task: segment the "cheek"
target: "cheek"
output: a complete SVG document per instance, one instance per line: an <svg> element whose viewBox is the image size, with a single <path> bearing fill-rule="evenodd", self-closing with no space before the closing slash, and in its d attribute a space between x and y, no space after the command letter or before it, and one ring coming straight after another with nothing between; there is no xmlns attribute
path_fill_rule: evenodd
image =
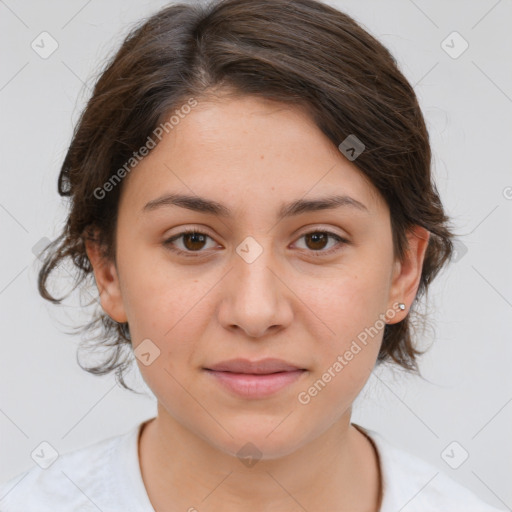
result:
<svg viewBox="0 0 512 512"><path fill-rule="evenodd" d="M208 290L214 286L215 282L179 272L167 265L168 272L163 272L161 267L133 264L127 280L126 290L129 297L129 309L128 318L133 345L136 355L138 345L148 339L155 345L158 356L151 365L145 366L139 359L137 363L145 381L159 399L166 403L171 399L176 411L182 406L188 405L190 399L183 390L193 388L193 380L196 376L194 369L200 366L202 353L198 341L204 337L204 332L212 317L211 304L208 300Z"/></svg>
<svg viewBox="0 0 512 512"><path fill-rule="evenodd" d="M120 272L123 277L122 284L123 301L125 306L132 335L132 339L137 340L153 336L165 344L180 328L182 323L190 323L190 318L198 315L197 311L201 309L201 298L205 291L204 279L196 277L190 268L180 269L166 258L164 248L140 248L134 244L126 245L122 254L120 251L119 264Z"/></svg>
<svg viewBox="0 0 512 512"><path fill-rule="evenodd" d="M321 295L322 303L317 304L319 315L323 321L322 327L318 330L315 340L317 360L310 378L301 389L296 401L301 405L308 407L308 414L318 417L329 417L333 421L343 414L356 398L367 381L375 365L382 341L383 330L385 326L384 320L379 315L383 314L382 301L375 299L368 291L368 287L355 285L336 291L330 290L330 301L324 301L325 289Z"/></svg>
<svg viewBox="0 0 512 512"><path fill-rule="evenodd" d="M386 275L382 268L376 266L369 270L362 268L358 271L350 274L341 272L342 276L310 291L308 306L321 320L315 336L319 356L313 377L321 380L319 386L325 385L327 392L322 391L323 400L333 399L335 403L346 398L355 398L359 390L363 387L373 368L381 345L385 321L384 316L387 306L387 289Z"/></svg>
<svg viewBox="0 0 512 512"><path fill-rule="evenodd" d="M389 289L387 278L387 273L375 266L370 270L362 268L358 271L342 273L337 279L332 279L312 289L308 295L309 306L316 312L330 330L331 337L342 341L357 336L361 331L374 325L380 314L386 312Z"/></svg>

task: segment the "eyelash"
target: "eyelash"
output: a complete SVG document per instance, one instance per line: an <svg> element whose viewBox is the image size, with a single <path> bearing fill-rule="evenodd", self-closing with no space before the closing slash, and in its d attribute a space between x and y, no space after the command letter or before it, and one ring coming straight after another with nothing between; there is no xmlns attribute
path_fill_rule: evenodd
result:
<svg viewBox="0 0 512 512"><path fill-rule="evenodd" d="M188 234L195 234L204 235L213 240L209 235L191 227L175 235L168 239L163 243L166 248L179 255L182 255L186 257L203 257L203 253L207 251L184 251L173 246L173 242ZM331 238L333 238L339 243L330 249L326 250L319 250L317 251L311 250L307 251L311 253L316 257L320 257L329 255L340 250L340 245L345 245L350 243L347 240L334 233L323 230L313 230L302 234L299 239L311 234L317 234L319 233L324 234Z"/></svg>

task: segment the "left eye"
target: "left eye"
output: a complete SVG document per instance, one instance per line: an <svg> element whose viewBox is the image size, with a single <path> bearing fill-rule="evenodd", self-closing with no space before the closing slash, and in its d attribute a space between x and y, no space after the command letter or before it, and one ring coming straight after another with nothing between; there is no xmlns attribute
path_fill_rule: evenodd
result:
<svg viewBox="0 0 512 512"><path fill-rule="evenodd" d="M338 246L348 242L341 237L335 234L330 232L320 231L312 231L301 236L300 239L304 238L306 241L307 249L311 249L313 253L321 253L320 255L330 254L340 248ZM333 239L338 243L336 243L328 249L325 250L325 246L327 245L329 239Z"/></svg>
<svg viewBox="0 0 512 512"><path fill-rule="evenodd" d="M207 239L213 240L209 235L195 230L188 230L175 235L164 242L164 245L174 252L188 256L195 256L200 255L192 253L203 253ZM308 233L303 234L299 239L304 238L306 243L305 249L313 253L321 253L317 255L319 256L332 253L339 249L339 246L349 242L334 233L326 231L313 231ZM329 239L334 240L336 243L326 250L325 248L328 244ZM176 247L175 242L179 239L183 248Z"/></svg>

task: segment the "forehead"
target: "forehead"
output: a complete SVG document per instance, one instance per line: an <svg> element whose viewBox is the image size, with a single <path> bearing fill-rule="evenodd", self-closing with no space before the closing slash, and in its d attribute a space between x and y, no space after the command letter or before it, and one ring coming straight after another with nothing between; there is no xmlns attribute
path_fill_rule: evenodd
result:
<svg viewBox="0 0 512 512"><path fill-rule="evenodd" d="M123 195L141 208L149 201L167 192L178 192L207 197L220 203L243 201L247 206L254 200L260 209L276 201L282 203L284 199L306 198L330 194L348 195L366 205L370 211L385 207L382 198L357 167L340 153L337 148L320 130L304 110L294 106L252 96L244 96L236 98L198 99L197 104L164 134L156 147L134 168L123 185Z"/></svg>

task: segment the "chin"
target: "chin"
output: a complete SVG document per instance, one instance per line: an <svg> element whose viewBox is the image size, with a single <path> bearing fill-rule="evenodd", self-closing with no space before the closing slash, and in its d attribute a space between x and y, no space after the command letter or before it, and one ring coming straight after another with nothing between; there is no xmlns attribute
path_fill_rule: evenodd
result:
<svg viewBox="0 0 512 512"><path fill-rule="evenodd" d="M225 426L231 436L222 430L223 435L214 439L209 435L207 441L217 449L231 456L236 457L243 463L244 461L272 460L284 457L292 453L306 443L305 432L295 426L289 425L285 428L279 424L282 418L274 422L270 429L267 422L257 423L254 419L249 429L241 426ZM248 468L252 466L247 463Z"/></svg>

